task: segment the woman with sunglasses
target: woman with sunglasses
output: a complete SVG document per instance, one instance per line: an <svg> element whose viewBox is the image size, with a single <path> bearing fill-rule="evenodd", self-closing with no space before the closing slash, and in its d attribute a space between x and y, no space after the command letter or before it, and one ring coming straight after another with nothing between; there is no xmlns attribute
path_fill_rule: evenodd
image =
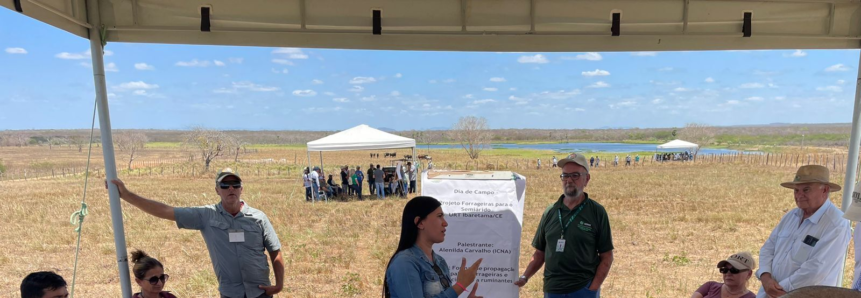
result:
<svg viewBox="0 0 861 298"><path fill-rule="evenodd" d="M756 298L755 294L748 290L748 282L752 275L755 268L755 261L749 252L741 252L731 256L725 260L720 261L717 266L723 278L723 283L711 281L704 284L692 294L691 298Z"/></svg>
<svg viewBox="0 0 861 298"><path fill-rule="evenodd" d="M133 263L133 272L136 282L141 288L141 292L134 294L131 298L177 298L168 291L162 291L169 277L164 271L163 265L156 259L149 256L141 250L137 250L131 253L131 259Z"/></svg>
<svg viewBox="0 0 861 298"><path fill-rule="evenodd" d="M396 251L388 263L384 281L383 298L457 298L475 279L477 271L482 259L477 260L471 267L466 267L466 259L462 259L456 282L450 279L449 267L444 259L433 251L432 246L436 243L440 243L444 241L447 224L439 201L431 197L421 196L412 199L404 206L400 238ZM469 295L469 298L483 298L476 295L478 284L476 283Z"/></svg>

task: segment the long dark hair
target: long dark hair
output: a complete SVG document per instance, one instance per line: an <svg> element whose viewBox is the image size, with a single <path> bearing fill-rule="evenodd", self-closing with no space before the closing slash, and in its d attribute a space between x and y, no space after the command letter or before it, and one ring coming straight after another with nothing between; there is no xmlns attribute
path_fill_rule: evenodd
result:
<svg viewBox="0 0 861 298"><path fill-rule="evenodd" d="M403 211L402 218L400 238L397 249L390 259L385 270L387 271L395 255L402 251L410 248L415 245L418 237L418 228L414 218L419 217L419 221L423 220L432 212L441 206L441 203L435 198L427 196L419 196L410 200L405 206ZM391 297L388 287L387 281L384 275L384 282L383 297L387 298Z"/></svg>

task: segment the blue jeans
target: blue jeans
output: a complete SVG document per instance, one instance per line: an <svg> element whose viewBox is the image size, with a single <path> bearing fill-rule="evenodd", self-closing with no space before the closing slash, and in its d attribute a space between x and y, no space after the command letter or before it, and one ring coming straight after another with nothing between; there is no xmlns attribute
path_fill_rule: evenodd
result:
<svg viewBox="0 0 861 298"><path fill-rule="evenodd" d="M557 294L545 293L543 298L596 298L600 297L600 289L597 291L591 291L588 289L591 284L591 280L585 287L581 289L571 293L563 294Z"/></svg>
<svg viewBox="0 0 861 298"><path fill-rule="evenodd" d="M319 189L319 187L316 182L312 182L312 195L314 199L318 199Z"/></svg>
<svg viewBox="0 0 861 298"><path fill-rule="evenodd" d="M310 187L305 187L306 193L306 201L310 201L312 198L311 187L309 186Z"/></svg>
<svg viewBox="0 0 861 298"><path fill-rule="evenodd" d="M385 190L384 183L382 182L376 182L375 185L377 197L380 198L384 199L385 197Z"/></svg>

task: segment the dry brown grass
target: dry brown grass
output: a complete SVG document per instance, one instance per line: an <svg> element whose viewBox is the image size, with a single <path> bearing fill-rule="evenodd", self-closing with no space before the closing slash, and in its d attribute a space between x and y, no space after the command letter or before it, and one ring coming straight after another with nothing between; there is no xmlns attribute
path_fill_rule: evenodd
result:
<svg viewBox="0 0 861 298"><path fill-rule="evenodd" d="M604 297L687 297L703 282L720 278L715 266L717 261L737 251L746 250L756 253L784 212L795 207L790 193L777 184L793 176L794 169L736 164L667 164L628 168L601 167L595 170L587 192L608 209L614 234L615 261L602 291ZM337 202L312 204L303 202L304 191L293 170L291 176L248 176L243 197L250 205L265 211L271 220L282 242L287 271L286 289L279 297L379 297L385 265L396 245L399 229L399 214L407 200ZM71 281L75 240L74 227L68 223L69 214L78 209L84 177L64 178L23 181L3 181L0 185L0 196L7 199L0 213L5 222L0 232L0 267L0 297L15 297L21 279L30 271L54 269ZM177 229L172 222L156 219L124 203L124 220L129 250L140 248L160 259L172 277L166 288L183 297L216 297L217 286L205 246L198 232ZM81 258L76 290L78 297L118 297L119 291L107 196L100 179L91 179L88 201L91 212L84 225ZM124 177L127 184L134 192L177 206L192 206L217 202L210 173L197 177L167 175ZM550 169L536 170L531 168L515 170L527 177L527 198L521 247L521 273L533 251L530 245L540 214L560 194L558 172ZM367 153L324 153L325 164L368 164ZM294 153L299 155L299 164L306 163L302 149L264 149L248 158L285 158L292 164ZM464 154L456 151L433 151L435 164L465 164ZM521 292L521 297L541 297L541 279L536 277ZM845 284L849 283L854 263L851 257L847 260ZM490 154L484 157L490 164L498 159ZM842 173L833 173L832 179L842 181ZM839 207L839 191L831 198ZM749 287L753 290L760 284L753 279ZM27 153L15 155L26 163Z"/></svg>

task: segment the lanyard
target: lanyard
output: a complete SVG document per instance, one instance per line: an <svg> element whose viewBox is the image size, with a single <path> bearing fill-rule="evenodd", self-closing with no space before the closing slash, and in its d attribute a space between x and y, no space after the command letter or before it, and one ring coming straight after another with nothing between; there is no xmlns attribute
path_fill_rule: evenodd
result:
<svg viewBox="0 0 861 298"><path fill-rule="evenodd" d="M560 239L564 239L564 235L567 228L573 221L576 217L582 210L585 204L585 199L573 212L574 214L569 218L568 222L563 224L561 212L561 208L557 209L559 221L562 228L562 233ZM570 211L569 214L571 213Z"/></svg>

